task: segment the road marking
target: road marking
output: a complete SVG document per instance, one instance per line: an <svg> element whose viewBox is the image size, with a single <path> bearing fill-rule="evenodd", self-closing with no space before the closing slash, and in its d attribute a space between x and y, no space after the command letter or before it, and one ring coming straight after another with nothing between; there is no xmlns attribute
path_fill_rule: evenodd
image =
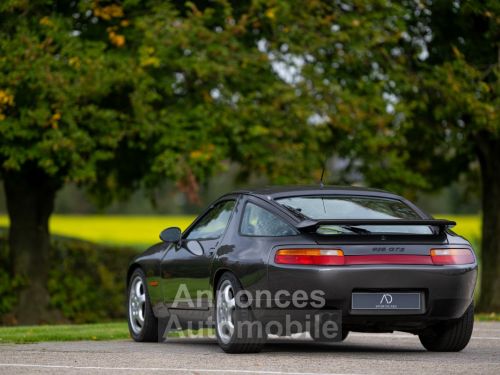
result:
<svg viewBox="0 0 500 375"><path fill-rule="evenodd" d="M368 337L375 338L379 337L396 338L407 338L412 339L418 336L409 334L408 335L396 334L382 334L372 333L374 334L366 333L359 333L353 332L351 337ZM477 336L472 336L471 339L480 340L500 340L500 337Z"/></svg>
<svg viewBox="0 0 500 375"><path fill-rule="evenodd" d="M89 366L54 365L23 364L17 363L0 363L0 367L34 368L59 369L91 370L128 371L133 371L180 372L196 372L219 373L233 373L237 374L241 373L256 374L288 375L357 375L352 373L347 374L333 373L323 373L291 372L256 370L226 369L211 369L189 368L166 368L144 367L111 367Z"/></svg>

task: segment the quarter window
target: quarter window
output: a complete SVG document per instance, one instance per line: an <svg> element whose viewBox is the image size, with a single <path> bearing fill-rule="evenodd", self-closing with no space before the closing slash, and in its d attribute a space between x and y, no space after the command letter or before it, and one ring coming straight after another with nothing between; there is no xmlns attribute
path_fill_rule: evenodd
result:
<svg viewBox="0 0 500 375"><path fill-rule="evenodd" d="M289 224L274 214L250 202L246 204L241 225L240 230L243 235L254 236L271 236L275 237L296 235L297 231Z"/></svg>
<svg viewBox="0 0 500 375"><path fill-rule="evenodd" d="M228 224L233 209L235 204L235 200L229 200L217 204L209 211L202 218L192 229L187 235L186 239L190 240L215 239L220 237L224 232Z"/></svg>

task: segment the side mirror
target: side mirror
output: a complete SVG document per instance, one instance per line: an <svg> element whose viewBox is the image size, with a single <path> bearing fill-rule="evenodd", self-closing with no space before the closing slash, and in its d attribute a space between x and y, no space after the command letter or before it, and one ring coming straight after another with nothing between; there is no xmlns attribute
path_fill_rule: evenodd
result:
<svg viewBox="0 0 500 375"><path fill-rule="evenodd" d="M181 239L181 230L177 227L171 227L164 230L160 233L160 239L165 242L173 242L178 243Z"/></svg>

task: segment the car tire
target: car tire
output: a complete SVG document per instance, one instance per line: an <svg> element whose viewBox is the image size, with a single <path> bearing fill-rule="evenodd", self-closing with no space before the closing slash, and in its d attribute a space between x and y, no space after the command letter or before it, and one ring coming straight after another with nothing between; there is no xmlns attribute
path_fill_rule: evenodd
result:
<svg viewBox="0 0 500 375"><path fill-rule="evenodd" d="M348 336L350 331L346 330L342 330L342 334L341 341L344 341Z"/></svg>
<svg viewBox="0 0 500 375"><path fill-rule="evenodd" d="M469 342L472 334L474 321L474 307L472 303L461 318L448 322L440 323L428 329L419 335L419 338L423 346L429 351L442 352L458 352L465 348Z"/></svg>
<svg viewBox="0 0 500 375"><path fill-rule="evenodd" d="M215 328L218 344L227 353L253 353L260 352L265 342L265 334L254 329L251 330L243 329L239 332L238 327L243 321L255 322L252 311L249 307L238 306L235 295L243 289L237 278L231 272L227 272L222 275L217 284L215 300ZM232 333L230 328L232 324ZM237 309L237 314L234 313Z"/></svg>
<svg viewBox="0 0 500 375"><path fill-rule="evenodd" d="M132 338L138 342L158 342L158 320L153 313L147 288L145 273L139 268L132 273L128 283L127 294L127 316L129 331Z"/></svg>

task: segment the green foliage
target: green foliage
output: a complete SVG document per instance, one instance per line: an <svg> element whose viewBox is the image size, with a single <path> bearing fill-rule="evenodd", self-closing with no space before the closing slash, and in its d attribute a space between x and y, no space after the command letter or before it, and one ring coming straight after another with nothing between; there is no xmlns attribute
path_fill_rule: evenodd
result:
<svg viewBox="0 0 500 375"><path fill-rule="evenodd" d="M21 170L30 162L58 181L70 180L81 182L95 180L95 166L98 161L109 159L123 135L123 126L127 124L126 101L129 62L127 56L114 51L119 48L106 43L106 30L100 40L90 36L98 26L93 27L91 19L75 19L70 15L78 10L59 2L36 2L12 1L0 8L2 20L0 31L0 93L10 100L4 100L0 121L0 170ZM81 12L87 11L83 5L89 2L82 2Z"/></svg>
<svg viewBox="0 0 500 375"><path fill-rule="evenodd" d="M28 2L11 0L0 8L4 20L0 29L0 171L18 170L30 162L62 182L73 181L87 185L103 205L115 198L124 198L141 184L151 190L166 180L177 181L179 188L196 197L198 185L233 161L240 163L242 176L265 175L274 183L309 182L318 177L324 157L334 155L351 161L332 182L353 182L352 172L361 172L372 184L400 191L447 183L446 175L457 175L474 157L466 141L476 127L459 125L464 121L496 133L497 68L485 64L498 36L495 2L480 5L473 2L455 9L452 3L365 1L338 3L316 1L188 2L133 1L119 2ZM485 23L484 40L465 21L468 16ZM435 19L447 18L459 30L448 36L448 25ZM427 60L418 59L425 45L430 54ZM433 147L439 139L454 147ZM438 156L439 162L429 163L429 156ZM434 39L427 39L431 29Z"/></svg>
<svg viewBox="0 0 500 375"><path fill-rule="evenodd" d="M135 33L130 41L137 49L138 58L135 79L135 90L131 97L134 111L142 121L141 132L134 135L127 147L133 150L142 149L140 163L148 168L131 175L125 164L118 161L128 152L117 154L117 161L102 170L102 186L112 176L124 187L130 179L143 178L145 186L152 188L166 178L179 182L179 187L189 193L196 192L197 185L216 172L227 167L229 160L240 162L242 174L266 175L274 182L311 181L311 169L304 166L320 167L322 158L318 151L315 130L306 123L310 112L300 103L302 99L295 94L296 89L279 78L272 69L267 52L258 49L258 41L267 33L260 7L242 6L236 10L227 2L216 2L207 7L190 3L180 11L168 2L152 6L151 12L134 17ZM294 175L282 173L294 169Z"/></svg>
<svg viewBox="0 0 500 375"><path fill-rule="evenodd" d="M313 172L321 167L323 156L319 151L317 139L321 134L307 123L314 111L298 93L299 89L281 79L272 66L270 52L258 47L258 43L273 35L278 9L260 2L236 5L223 1L206 4L202 2L180 4L157 1L131 1L121 2L79 1L29 2L11 0L0 7L0 80L0 171L4 174L34 166L61 183L72 181L86 185L103 205L116 197L123 198L143 183L149 190L166 180L178 182L180 189L195 197L198 185L216 172L227 167L229 161L241 162L243 174L267 175L274 182L310 181ZM283 173L295 169L293 174Z"/></svg>
<svg viewBox="0 0 500 375"><path fill-rule="evenodd" d="M50 296L50 307L59 311L63 321L69 321L75 323L82 323L123 319L125 315L125 283L128 264L137 251L127 248L114 248L74 239L55 237L52 242L50 257L50 269L48 285ZM0 232L0 265L0 316L11 312L16 303L16 292L23 284L19 278L12 278L6 267L8 256L5 232Z"/></svg>
<svg viewBox="0 0 500 375"><path fill-rule="evenodd" d="M473 136L483 131L498 137L498 36L498 1L468 2L463 4L441 1L356 1L339 3L318 1L182 2L142 1L9 1L0 6L0 171L19 170L32 163L61 182L74 181L87 185L103 204L117 197L124 198L141 184L151 190L166 180L177 181L179 188L195 198L199 184L234 160L241 165L242 177L252 174L268 176L272 183L310 182L319 174L324 157L332 155L351 160L333 182L353 182L353 172L359 172L374 185L402 191L448 184L475 160Z"/></svg>
<svg viewBox="0 0 500 375"><path fill-rule="evenodd" d="M10 274L4 269L0 269L0 316L8 313L12 311L14 307L17 302L17 291L23 284L18 277L12 278Z"/></svg>
<svg viewBox="0 0 500 375"><path fill-rule="evenodd" d="M408 35L400 45L400 53L406 57L401 67L403 75L395 76L395 85L390 91L398 100L396 110L400 119L391 126L398 138L393 148L410 156L404 162L405 167L412 170L422 178L423 184L419 187L431 190L447 185L464 175L477 188L479 177L478 157L481 153L482 138L498 142L500 138L500 120L498 116L500 80L499 40L500 36L500 7L498 1L470 1L457 3L444 1L424 1L417 4L411 1L406 4ZM483 167L491 168L495 160L485 160Z"/></svg>
<svg viewBox="0 0 500 375"><path fill-rule="evenodd" d="M5 232L0 229L0 264L2 265L0 268L0 317L12 311L17 302L17 292L27 281L19 276L12 277L9 272L8 267L10 263L9 260L9 255Z"/></svg>
<svg viewBox="0 0 500 375"><path fill-rule="evenodd" d="M389 95L397 77L404 77L403 67L408 59L402 54L396 53L408 32L408 26L404 21L408 11L400 3L385 1L354 1L341 4L330 2L309 2L305 4L278 2L273 24L274 32L270 41L270 49L280 61L286 62L290 57L299 58L303 61L300 78L297 84L303 94L301 100L305 101L312 112L320 116L320 120L315 129L320 138L321 149L326 156L336 156L347 160L346 166L337 170L339 174L329 178L336 183L349 183L367 180L373 185L400 191L407 186L424 186L423 178L405 165L411 157L404 151L405 140L400 137L397 130L398 114L388 108L391 103Z"/></svg>
<svg viewBox="0 0 500 375"><path fill-rule="evenodd" d="M51 297L50 306L59 310L65 318L75 323L95 322L125 317L125 286L126 274L130 260L137 252L133 250L101 247L94 244L75 240L55 239L52 245L54 250L51 257L51 267L49 275L48 289Z"/></svg>

